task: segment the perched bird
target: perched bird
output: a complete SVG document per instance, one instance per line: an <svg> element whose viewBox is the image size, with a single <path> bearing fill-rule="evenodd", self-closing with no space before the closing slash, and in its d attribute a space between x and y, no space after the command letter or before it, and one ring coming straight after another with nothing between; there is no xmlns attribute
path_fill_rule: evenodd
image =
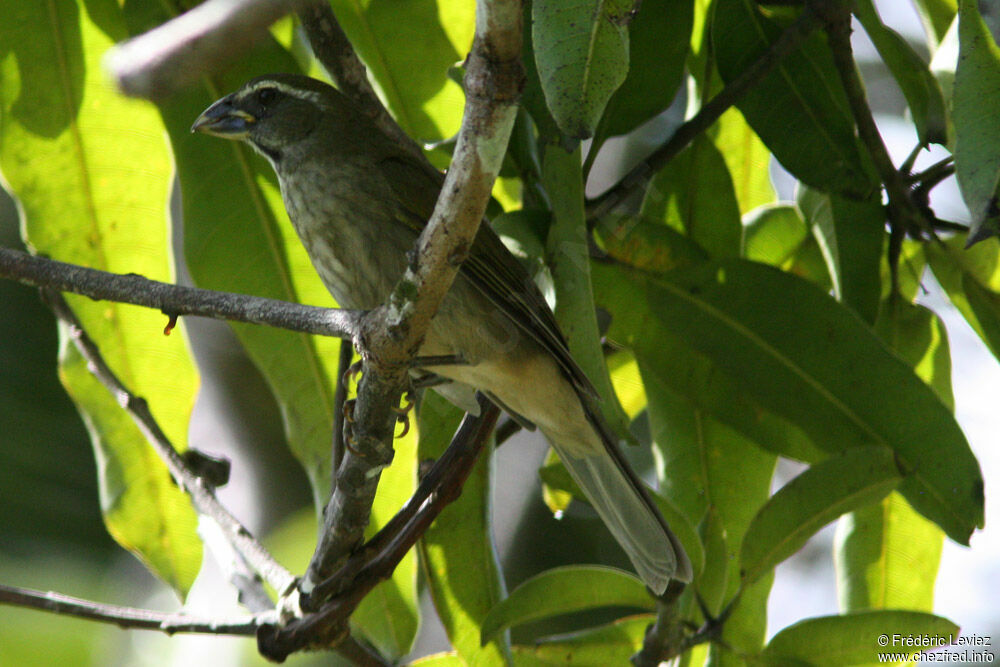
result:
<svg viewBox="0 0 1000 667"><path fill-rule="evenodd" d="M405 270L407 255L430 216L443 183L443 174L410 154L380 130L334 87L301 75L277 74L257 78L207 108L194 123L191 130L246 142L270 161L279 179L283 200L290 218L325 286L342 307L367 310L382 305ZM660 595L672 578L690 582L692 575L689 559L624 458L609 427L600 415L592 385L572 358L550 308L528 274L489 227L483 223L451 289L431 323L418 357L460 357L464 363L430 366L422 369L457 383L457 388L480 390L516 418L539 427L650 588ZM466 408L459 391L441 391Z"/></svg>

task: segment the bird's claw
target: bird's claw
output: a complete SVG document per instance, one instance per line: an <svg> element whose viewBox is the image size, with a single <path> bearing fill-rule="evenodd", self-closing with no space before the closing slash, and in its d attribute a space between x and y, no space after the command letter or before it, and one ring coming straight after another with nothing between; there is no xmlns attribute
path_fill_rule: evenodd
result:
<svg viewBox="0 0 1000 667"><path fill-rule="evenodd" d="M403 430L395 437L400 438L407 436L410 428L409 412L415 407L415 398L412 390L408 390L404 395L404 404L391 409L397 413L397 421L403 424Z"/></svg>
<svg viewBox="0 0 1000 667"><path fill-rule="evenodd" d="M363 361L359 360L358 362L352 363L344 373L342 377L342 382L345 387L350 385L350 383L358 378L362 372L363 368Z"/></svg>
<svg viewBox="0 0 1000 667"><path fill-rule="evenodd" d="M349 424L353 424L355 420L354 417L354 412L356 401L355 399L349 399L344 402L343 407L343 415L345 422Z"/></svg>

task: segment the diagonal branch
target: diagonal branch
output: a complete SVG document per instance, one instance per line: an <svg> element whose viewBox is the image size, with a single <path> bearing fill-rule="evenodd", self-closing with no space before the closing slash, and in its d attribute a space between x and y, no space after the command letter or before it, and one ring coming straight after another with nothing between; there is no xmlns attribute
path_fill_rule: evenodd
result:
<svg viewBox="0 0 1000 667"><path fill-rule="evenodd" d="M752 88L757 84L784 58L799 47L808 36L819 24L818 16L807 6L798 19L788 27L760 58L729 83L691 118L681 125L666 142L627 174L614 187L587 203L587 219L593 220L603 217L627 200L632 193L645 186L647 181L701 134L710 128L724 112L737 103Z"/></svg>
<svg viewBox="0 0 1000 667"><path fill-rule="evenodd" d="M137 608L99 603L52 592L45 592L0 584L0 603L40 610L117 625L122 628L157 630L168 634L181 633L199 633L221 635L253 635L262 624L273 621L274 612L265 613L233 619L223 620L199 617L183 613L169 613Z"/></svg>
<svg viewBox="0 0 1000 667"><path fill-rule="evenodd" d="M68 325L72 341L85 359L91 372L112 394L123 408L129 413L140 430L164 462L175 481L189 496L198 513L213 520L221 529L232 547L246 563L281 595L294 587L295 577L279 564L251 534L217 499L212 488L205 484L201 478L193 474L153 417L145 400L131 393L122 383L106 363L96 345L83 329L80 323L60 293L47 289L43 295L58 318ZM246 586L260 586L258 581L247 581ZM251 591L254 598L259 598L259 591Z"/></svg>
<svg viewBox="0 0 1000 667"><path fill-rule="evenodd" d="M162 99L202 77L214 74L268 35L268 27L287 13L314 0L209 0L150 31L116 46L107 55L104 64L121 91L127 95L154 100Z"/></svg>
<svg viewBox="0 0 1000 667"><path fill-rule="evenodd" d="M413 156L422 161L426 159L420 146L400 128L376 94L368 79L366 69L338 22L328 1L321 0L299 10L298 15L314 54L329 74L339 90L352 100L381 130L410 152Z"/></svg>
<svg viewBox="0 0 1000 667"><path fill-rule="evenodd" d="M24 284L83 295L95 300L107 300L159 309L171 317L191 315L273 326L295 331L320 335L350 338L357 334L363 312L307 306L266 298L180 286L151 280L135 274L116 274L57 261L6 248L0 247L0 278L16 280Z"/></svg>
<svg viewBox="0 0 1000 667"><path fill-rule="evenodd" d="M392 520L361 549L357 550L333 576L316 586L313 597L318 601L333 595L312 614L289 622L283 627L263 625L258 633L258 647L262 655L274 660L282 660L291 653L314 645L322 638L337 637L347 619L366 594L376 585L390 576L402 558L423 534L445 506L457 498L499 416L499 409L480 395L478 399L481 412L477 417L466 415L446 451L423 478L415 494ZM307 606L313 599L305 599Z"/></svg>

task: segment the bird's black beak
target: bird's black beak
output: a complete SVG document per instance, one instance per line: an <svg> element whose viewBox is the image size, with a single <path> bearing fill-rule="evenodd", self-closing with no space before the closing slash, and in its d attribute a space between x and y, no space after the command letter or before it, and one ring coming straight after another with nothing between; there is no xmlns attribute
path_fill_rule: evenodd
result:
<svg viewBox="0 0 1000 667"><path fill-rule="evenodd" d="M233 95L229 95L215 102L198 117L191 128L191 132L200 132L220 137L232 139L241 139L247 135L252 124L256 122L256 118L251 114L235 106Z"/></svg>

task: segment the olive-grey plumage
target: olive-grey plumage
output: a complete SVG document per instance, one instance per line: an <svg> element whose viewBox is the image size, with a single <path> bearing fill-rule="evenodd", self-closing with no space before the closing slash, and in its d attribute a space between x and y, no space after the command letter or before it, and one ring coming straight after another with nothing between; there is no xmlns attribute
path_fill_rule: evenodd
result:
<svg viewBox="0 0 1000 667"><path fill-rule="evenodd" d="M246 142L270 160L278 176L284 202L290 218L324 284L342 307L368 309L383 304L404 270L407 255L430 216L443 182L443 174L405 152L332 87L302 75L280 74L256 78L205 110L191 129ZM691 581L690 561L618 449L612 433L600 416L593 387L570 355L552 312L525 270L484 223L450 291L433 320L419 356L459 355L466 364L430 367L425 370L485 393L522 419L538 425L649 586L660 594L672 578ZM457 400L460 393L446 392Z"/></svg>

